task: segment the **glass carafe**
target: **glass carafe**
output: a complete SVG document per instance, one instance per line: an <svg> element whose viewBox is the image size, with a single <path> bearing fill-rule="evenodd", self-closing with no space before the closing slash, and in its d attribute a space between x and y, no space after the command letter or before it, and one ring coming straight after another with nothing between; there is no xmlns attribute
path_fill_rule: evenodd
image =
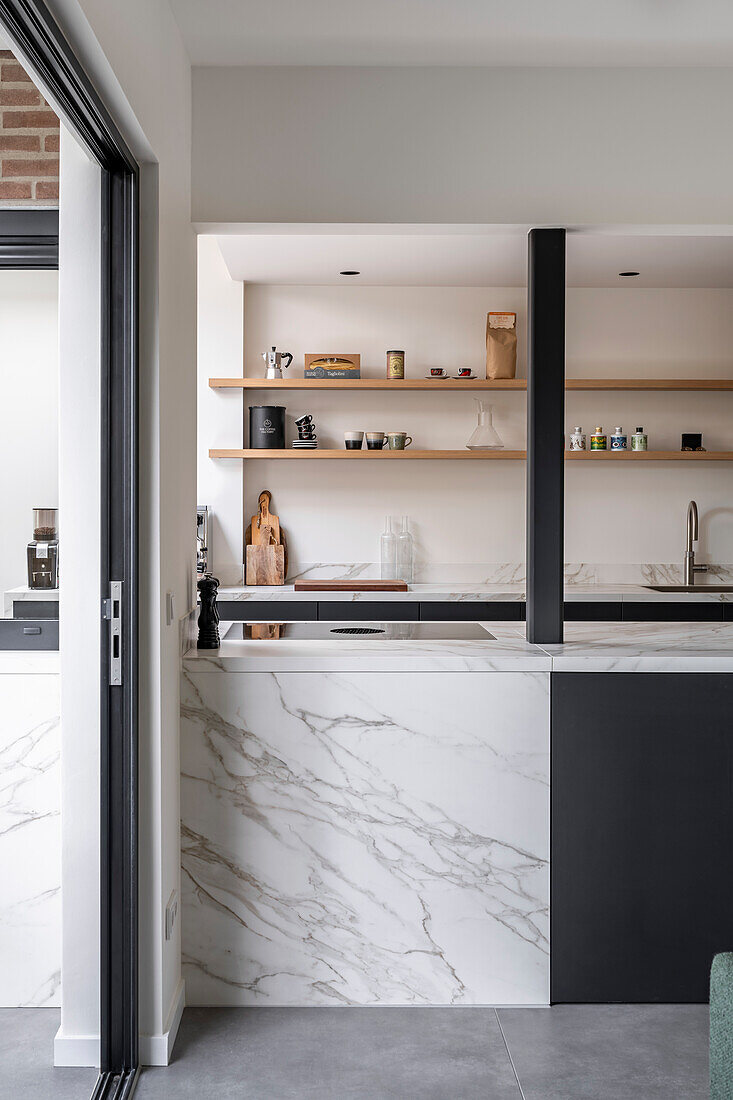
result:
<svg viewBox="0 0 733 1100"><path fill-rule="evenodd" d="M386 519L385 530L380 538L380 567L382 580L396 580L396 538L392 528L392 517L387 515Z"/></svg>
<svg viewBox="0 0 733 1100"><path fill-rule="evenodd" d="M504 444L493 426L492 417L493 411L492 406L487 404L482 399L474 398L477 404L478 424L466 444L467 449L478 450L503 449Z"/></svg>
<svg viewBox="0 0 733 1100"><path fill-rule="evenodd" d="M409 521L407 516L403 516L401 530L397 538L396 557L396 578L409 584L413 584L414 558L414 549L413 538L409 531Z"/></svg>

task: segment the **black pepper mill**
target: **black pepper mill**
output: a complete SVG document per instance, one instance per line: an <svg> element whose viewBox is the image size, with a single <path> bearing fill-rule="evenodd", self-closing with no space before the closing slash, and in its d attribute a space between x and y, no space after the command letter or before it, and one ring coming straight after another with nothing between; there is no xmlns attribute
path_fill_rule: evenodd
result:
<svg viewBox="0 0 733 1100"><path fill-rule="evenodd" d="M197 649L217 649L221 643L218 629L219 617L218 610L216 605L219 580L212 575L207 573L196 583L200 595L201 605L198 623L198 632Z"/></svg>

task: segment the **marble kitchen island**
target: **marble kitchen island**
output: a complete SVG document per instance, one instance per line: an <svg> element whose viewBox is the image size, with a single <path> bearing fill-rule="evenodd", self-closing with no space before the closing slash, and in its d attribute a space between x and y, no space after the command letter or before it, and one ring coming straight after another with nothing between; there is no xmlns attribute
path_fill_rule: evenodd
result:
<svg viewBox="0 0 733 1100"><path fill-rule="evenodd" d="M499 624L482 641L334 640L227 641L212 655L190 650L183 658L181 717L183 953L188 1005L362 1005L545 1004L549 995L549 655L526 643L519 632Z"/></svg>

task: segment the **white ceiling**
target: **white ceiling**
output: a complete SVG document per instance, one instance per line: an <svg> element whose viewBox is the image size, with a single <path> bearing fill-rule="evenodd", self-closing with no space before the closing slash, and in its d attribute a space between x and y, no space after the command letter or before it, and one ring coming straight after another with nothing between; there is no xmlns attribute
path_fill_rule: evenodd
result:
<svg viewBox="0 0 733 1100"><path fill-rule="evenodd" d="M193 64L201 65L395 65L560 66L729 65L733 63L733 4L728 0L367 0L170 0Z"/></svg>
<svg viewBox="0 0 733 1100"><path fill-rule="evenodd" d="M424 286L526 286L527 227L496 228L486 227L430 227L429 231L419 227L346 227L342 229L313 227L253 227L252 231L226 233L217 237L229 274L237 281L285 285L335 285L342 284ZM598 232L569 232L567 246L567 282L569 286L606 287L733 287L733 236L697 235L621 234ZM344 277L338 273L346 268L360 270L359 277ZM618 277L623 270L639 270L639 278Z"/></svg>

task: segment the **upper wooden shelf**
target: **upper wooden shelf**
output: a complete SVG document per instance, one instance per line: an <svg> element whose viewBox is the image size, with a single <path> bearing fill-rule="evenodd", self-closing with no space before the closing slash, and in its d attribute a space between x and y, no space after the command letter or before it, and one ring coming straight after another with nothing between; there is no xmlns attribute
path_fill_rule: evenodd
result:
<svg viewBox="0 0 733 1100"><path fill-rule="evenodd" d="M254 459L272 459L366 460L525 460L527 451L515 450L471 451L467 449L461 450L420 450L409 448L403 451L382 450L310 449L215 449L209 449L209 458ZM608 451L565 451L565 459L572 461L650 462L661 461L733 461L733 451L705 452L658 451L636 451L614 452Z"/></svg>
<svg viewBox="0 0 733 1100"><path fill-rule="evenodd" d="M393 380L375 378L347 379L289 379L239 378L210 378L209 383L211 388L269 389L300 390L305 389L316 390L397 390L493 389L498 390L526 390L526 379L502 379L498 380L476 379L415 379Z"/></svg>
<svg viewBox="0 0 733 1100"><path fill-rule="evenodd" d="M342 379L280 379L248 378L209 378L209 388L220 389L286 390L448 390L465 390L526 391L526 378L488 380L484 379L415 379L395 380L364 378L356 380ZM677 379L643 378L569 378L564 387L568 390L687 391L733 391L733 379Z"/></svg>

